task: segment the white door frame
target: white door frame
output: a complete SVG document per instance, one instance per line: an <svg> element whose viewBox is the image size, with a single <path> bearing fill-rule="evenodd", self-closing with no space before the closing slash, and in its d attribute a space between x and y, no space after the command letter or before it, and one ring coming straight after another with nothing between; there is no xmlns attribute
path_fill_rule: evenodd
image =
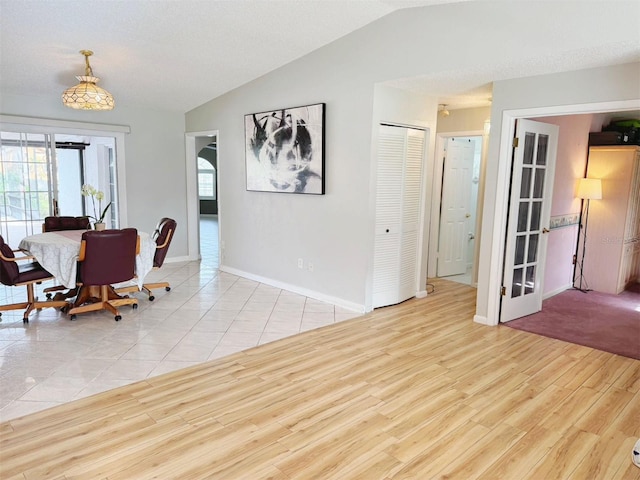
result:
<svg viewBox="0 0 640 480"><path fill-rule="evenodd" d="M188 132L185 133L185 168L187 192L187 217L188 261L200 260L199 241L200 237L199 224L199 208L196 143L196 137L204 137L215 136L217 140L218 154L220 151L220 143L218 130L208 130L210 131ZM218 200L218 248L221 249L222 215L221 202ZM216 178L218 189L216 198L220 199L220 155L218 155L218 163L216 171ZM220 266L223 259L220 254Z"/></svg>
<svg viewBox="0 0 640 480"><path fill-rule="evenodd" d="M487 138L483 130L474 130L472 131L450 132L444 132L436 134L436 150L434 170L434 176L432 184L432 208L430 222L430 232L428 254L428 277L436 277L437 273L437 264L438 248L440 232L440 212L441 206L442 184L444 172L444 162L443 160L444 150L447 140L454 137L482 137L483 147L483 153L486 149ZM472 270L472 279L476 277L473 272L477 269L477 254L474 254ZM479 238L478 226L480 223L476 220L475 232L477 242ZM476 212L476 219L481 214L482 210L478 208ZM484 181L484 176L480 175L480 182ZM479 190L477 202L480 197L480 184L478 190ZM486 160L482 157L481 162Z"/></svg>
<svg viewBox="0 0 640 480"><path fill-rule="evenodd" d="M498 325L500 308L500 287L502 283L502 272L504 260L508 198L510 181L511 159L511 145L515 132L515 123L518 118L531 118L551 116L602 113L640 109L640 99L635 100L613 101L608 102L541 107L507 110L502 112L502 128L500 134L500 143L496 189L496 202L494 212L495 219L492 232L491 259L488 276L480 280L488 282L487 316L483 317L476 314L473 321L493 326Z"/></svg>

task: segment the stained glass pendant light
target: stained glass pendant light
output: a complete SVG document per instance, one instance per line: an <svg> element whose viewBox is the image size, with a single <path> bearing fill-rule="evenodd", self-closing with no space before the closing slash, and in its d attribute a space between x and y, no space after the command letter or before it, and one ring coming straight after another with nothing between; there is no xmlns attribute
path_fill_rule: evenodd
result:
<svg viewBox="0 0 640 480"><path fill-rule="evenodd" d="M89 62L89 57L94 53L89 50L81 50L80 53L85 56L85 75L76 76L79 84L64 91L62 95L62 100L64 105L70 108L84 110L112 110L114 107L114 97L108 92L95 84L99 81L99 78L94 76Z"/></svg>

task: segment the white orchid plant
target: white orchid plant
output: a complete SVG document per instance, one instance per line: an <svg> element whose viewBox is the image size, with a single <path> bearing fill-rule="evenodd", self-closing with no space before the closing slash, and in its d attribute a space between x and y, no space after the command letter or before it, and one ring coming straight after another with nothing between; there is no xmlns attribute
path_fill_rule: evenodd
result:
<svg viewBox="0 0 640 480"><path fill-rule="evenodd" d="M111 201L103 210L102 207L102 201L104 198L104 192L95 189L92 185L84 184L81 189L82 195L87 197L91 197L91 200L93 208L94 216L88 216L96 221L94 223L104 223L104 219L107 212L112 203ZM96 209L96 199L98 202L98 206ZM98 217L98 212L101 212L99 216Z"/></svg>

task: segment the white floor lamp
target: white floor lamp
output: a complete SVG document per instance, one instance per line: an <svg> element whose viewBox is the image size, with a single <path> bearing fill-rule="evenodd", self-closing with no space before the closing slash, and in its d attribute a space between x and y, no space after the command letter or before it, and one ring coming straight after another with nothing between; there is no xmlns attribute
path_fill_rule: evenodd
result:
<svg viewBox="0 0 640 480"><path fill-rule="evenodd" d="M577 279L574 275L574 288L586 293L590 290L584 277L583 269L586 250L588 220L590 200L598 200L602 199L602 190L601 179L587 178L583 178L579 180L576 197L582 199L584 208L581 217L580 227L578 239L578 248L580 244L580 231L582 234L582 250L579 260L576 252L576 270L580 270Z"/></svg>

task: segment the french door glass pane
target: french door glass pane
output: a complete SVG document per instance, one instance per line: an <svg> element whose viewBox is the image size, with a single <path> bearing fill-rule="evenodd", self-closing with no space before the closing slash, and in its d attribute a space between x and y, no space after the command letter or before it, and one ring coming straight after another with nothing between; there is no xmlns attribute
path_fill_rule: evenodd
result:
<svg viewBox="0 0 640 480"><path fill-rule="evenodd" d="M532 202L531 217L531 221L530 230L535 231L539 230L540 226L541 212L542 202Z"/></svg>
<svg viewBox="0 0 640 480"><path fill-rule="evenodd" d="M523 264L525 255L526 235L519 235L516 239L514 265L518 266Z"/></svg>
<svg viewBox="0 0 640 480"><path fill-rule="evenodd" d="M522 232L526 231L528 220L529 202L520 202L519 209L517 228L517 232Z"/></svg>
<svg viewBox="0 0 640 480"><path fill-rule="evenodd" d="M526 271L525 288L525 295L533 293L535 288L535 274L536 266L532 265L527 267Z"/></svg>
<svg viewBox="0 0 640 480"><path fill-rule="evenodd" d="M525 165L529 165L533 164L533 158L535 146L535 134L533 133L527 132L525 136L525 140L523 162Z"/></svg>
<svg viewBox="0 0 640 480"><path fill-rule="evenodd" d="M544 186L545 170L544 168L538 168L535 173L535 177L533 193L533 198L541 199L543 195Z"/></svg>
<svg viewBox="0 0 640 480"><path fill-rule="evenodd" d="M528 252L527 257L527 262L532 263L536 262L537 258L537 254L538 240L539 234L532 234L529 238Z"/></svg>
<svg viewBox="0 0 640 480"><path fill-rule="evenodd" d="M520 192L520 198L529 198L530 196L532 169L530 168L523 168L522 173L522 180Z"/></svg>
<svg viewBox="0 0 640 480"><path fill-rule="evenodd" d="M521 296L522 288L523 272L523 268L515 268L513 272L512 292L511 296L513 298Z"/></svg>
<svg viewBox="0 0 640 480"><path fill-rule="evenodd" d="M538 137L538 146L536 162L537 165L546 165L547 161L547 155L548 143L549 139L548 135L540 134Z"/></svg>

